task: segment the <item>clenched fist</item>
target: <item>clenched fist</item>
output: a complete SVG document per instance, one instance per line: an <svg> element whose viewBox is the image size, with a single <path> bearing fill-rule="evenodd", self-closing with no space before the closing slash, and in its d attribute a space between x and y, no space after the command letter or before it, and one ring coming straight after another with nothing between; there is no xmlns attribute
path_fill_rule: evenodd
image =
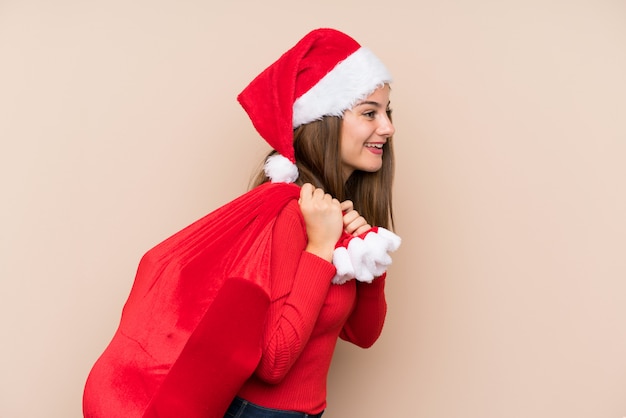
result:
<svg viewBox="0 0 626 418"><path fill-rule="evenodd" d="M334 248L341 235L344 225L342 210L340 202L319 188L315 188L312 184L306 183L301 187L299 203L305 222L308 239L306 251L332 262Z"/></svg>

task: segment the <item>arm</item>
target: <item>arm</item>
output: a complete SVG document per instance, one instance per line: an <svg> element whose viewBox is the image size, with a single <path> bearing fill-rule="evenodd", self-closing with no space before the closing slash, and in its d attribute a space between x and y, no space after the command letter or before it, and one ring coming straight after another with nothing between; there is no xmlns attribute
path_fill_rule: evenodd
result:
<svg viewBox="0 0 626 418"><path fill-rule="evenodd" d="M355 308L345 325L340 335L341 338L363 348L367 348L373 345L381 334L387 310L387 307L384 290L386 278L386 273L382 276L376 279L371 283L367 283L357 282L357 298Z"/></svg>
<svg viewBox="0 0 626 418"><path fill-rule="evenodd" d="M355 309L347 321L340 335L341 338L363 348L367 348L374 344L380 335L386 315L387 307L384 291L386 273L371 283L357 282L357 296ZM344 232L356 236L372 228L367 222L353 207L353 203L348 200L341 203L343 214Z"/></svg>
<svg viewBox="0 0 626 418"><path fill-rule="evenodd" d="M299 205L292 201L277 218L273 233L271 272L271 303L264 333L262 358L256 372L259 378L270 383L278 383L283 379L299 356L308 341L323 305L336 270L330 262L334 245L341 232L341 213L338 202L310 187L303 187Z"/></svg>

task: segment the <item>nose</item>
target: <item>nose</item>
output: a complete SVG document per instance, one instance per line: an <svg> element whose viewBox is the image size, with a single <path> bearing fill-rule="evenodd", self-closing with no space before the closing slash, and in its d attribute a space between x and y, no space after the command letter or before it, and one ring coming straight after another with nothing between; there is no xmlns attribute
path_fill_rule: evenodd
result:
<svg viewBox="0 0 626 418"><path fill-rule="evenodd" d="M387 138L392 136L395 132L395 127L394 127L392 122L387 114L386 113L380 118L380 122L379 125L377 129L377 134L381 136L387 137Z"/></svg>

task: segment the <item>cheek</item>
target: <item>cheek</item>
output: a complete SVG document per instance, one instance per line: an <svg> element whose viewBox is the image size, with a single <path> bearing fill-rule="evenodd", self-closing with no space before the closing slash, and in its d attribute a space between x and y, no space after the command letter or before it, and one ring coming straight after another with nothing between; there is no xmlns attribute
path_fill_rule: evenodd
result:
<svg viewBox="0 0 626 418"><path fill-rule="evenodd" d="M353 132L350 134L346 134L342 136L340 148L342 158L349 158L359 152L363 145L363 143L358 137L354 136Z"/></svg>
<svg viewBox="0 0 626 418"><path fill-rule="evenodd" d="M362 146L365 141L371 136L372 132L366 125L355 123L346 124L342 130L341 137L342 144L342 148L354 148Z"/></svg>

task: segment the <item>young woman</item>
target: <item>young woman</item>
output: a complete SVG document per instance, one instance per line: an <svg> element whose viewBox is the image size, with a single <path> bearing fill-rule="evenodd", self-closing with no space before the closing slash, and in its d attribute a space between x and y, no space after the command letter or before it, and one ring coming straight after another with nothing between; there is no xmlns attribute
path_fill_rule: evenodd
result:
<svg viewBox="0 0 626 418"><path fill-rule="evenodd" d="M252 81L237 98L260 134L273 148L255 182L253 189L150 250L143 258L116 335L90 373L84 395L85 417L319 417L326 407L326 379L338 337L365 348L371 346L381 334L386 312L384 289L389 256L399 245L399 238L387 230L392 223L393 125L390 119L390 74L374 54L346 35L333 29L318 29L309 33Z"/></svg>

